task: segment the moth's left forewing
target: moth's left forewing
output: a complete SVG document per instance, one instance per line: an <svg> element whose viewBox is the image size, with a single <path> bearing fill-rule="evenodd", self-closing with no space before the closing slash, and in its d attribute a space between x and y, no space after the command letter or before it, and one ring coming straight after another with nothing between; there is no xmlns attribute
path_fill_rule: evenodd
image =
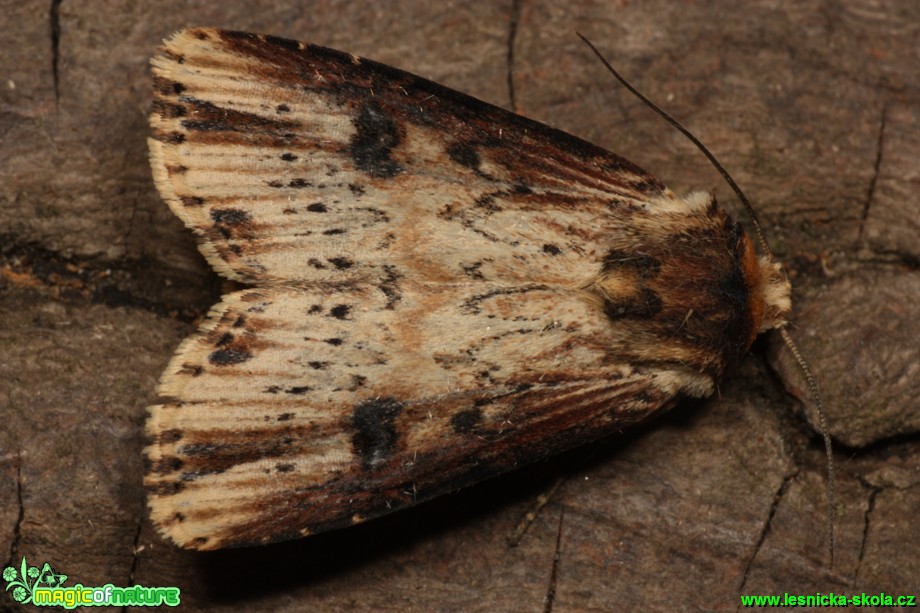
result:
<svg viewBox="0 0 920 613"><path fill-rule="evenodd" d="M761 268L740 229L704 194L681 200L636 166L583 141L401 71L320 47L249 34L199 29L177 33L153 62L156 81L151 157L156 185L173 210L197 233L202 251L219 272L254 287L224 297L197 334L184 342L160 382L161 403L151 408L148 483L153 520L179 545L205 549L270 541L330 529L386 513L621 429L672 405L679 396L709 394L727 364L746 349L764 311L756 306Z"/></svg>

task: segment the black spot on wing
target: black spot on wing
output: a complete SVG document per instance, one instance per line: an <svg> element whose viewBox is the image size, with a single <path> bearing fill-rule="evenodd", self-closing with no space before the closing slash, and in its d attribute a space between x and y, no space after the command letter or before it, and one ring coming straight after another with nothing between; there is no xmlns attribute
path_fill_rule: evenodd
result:
<svg viewBox="0 0 920 613"><path fill-rule="evenodd" d="M222 334L215 340L214 345L219 348L209 354L208 360L212 365L219 366L227 366L241 363L253 358L247 343L228 332Z"/></svg>
<svg viewBox="0 0 920 613"><path fill-rule="evenodd" d="M345 270L352 267L354 264L354 262L348 258L344 257L333 257L326 260L331 263L336 269L341 270Z"/></svg>
<svg viewBox="0 0 920 613"><path fill-rule="evenodd" d="M177 371L177 374L181 374L193 377L197 377L201 375L204 371L204 369L201 365L197 364L184 363L179 371Z"/></svg>
<svg viewBox="0 0 920 613"><path fill-rule="evenodd" d="M481 408L475 407L457 413L451 420L451 425L454 431L459 434L464 434L473 430L482 420L483 417Z"/></svg>
<svg viewBox="0 0 920 613"><path fill-rule="evenodd" d="M216 366L226 366L241 363L251 359L252 355L244 349L231 347L217 350L211 353L208 358L209 362Z"/></svg>
<svg viewBox="0 0 920 613"><path fill-rule="evenodd" d="M477 151L472 145L463 142L450 145L447 150L448 156L455 162L474 171L478 171L481 163L480 157Z"/></svg>
<svg viewBox="0 0 920 613"><path fill-rule="evenodd" d="M352 427L354 431L352 438L352 445L355 453L360 459L363 470L371 470L386 462L393 454L397 448L398 436L395 421L404 409L404 404L392 397L369 400L355 406L352 416Z"/></svg>
<svg viewBox="0 0 920 613"><path fill-rule="evenodd" d="M184 206L188 206L193 207L202 206L205 202L204 198L197 196L182 195L178 197Z"/></svg>
<svg viewBox="0 0 920 613"><path fill-rule="evenodd" d="M663 307L662 300L658 294L646 287L642 287L639 296L623 298L604 298L604 313L611 319L631 318L646 319L653 318L661 312Z"/></svg>
<svg viewBox="0 0 920 613"><path fill-rule="evenodd" d="M171 103L161 99L155 99L151 109L151 113L166 119L172 119L185 117L187 113L185 107L180 104Z"/></svg>
<svg viewBox="0 0 920 613"><path fill-rule="evenodd" d="M503 190L496 190L482 195L477 198L474 203L477 207L482 208L487 210L489 214L502 211L502 207L496 204L496 198L507 195L507 192Z"/></svg>
<svg viewBox="0 0 920 613"><path fill-rule="evenodd" d="M363 104L354 121L356 132L351 138L349 152L357 168L376 178L391 178L404 169L391 157L392 150L400 144L401 139L398 123L374 103Z"/></svg>
<svg viewBox="0 0 920 613"><path fill-rule="evenodd" d="M154 91L163 96L177 95L182 93L186 90L186 86L179 82L159 76L155 76L153 80Z"/></svg>
<svg viewBox="0 0 920 613"><path fill-rule="evenodd" d="M164 444L171 444L182 440L184 434L182 430L173 428L173 429L164 430L157 435L154 435L154 439Z"/></svg>
<svg viewBox="0 0 920 613"><path fill-rule="evenodd" d="M348 391L354 391L361 387L365 386L368 378L362 375L354 374L351 377L351 385Z"/></svg>
<svg viewBox="0 0 920 613"><path fill-rule="evenodd" d="M242 224L251 221L251 218L249 214L243 210L230 208L226 209L215 209L211 210L210 215L213 221L218 224L233 225Z"/></svg>
<svg viewBox="0 0 920 613"><path fill-rule="evenodd" d="M395 266L388 264L383 266L384 274L378 287L382 293L386 296L387 300L386 304L384 308L390 310L394 309L396 304L402 299L402 292L399 283L403 275L397 270Z"/></svg>
<svg viewBox="0 0 920 613"><path fill-rule="evenodd" d="M485 278L481 270L484 263L483 261L476 261L469 264L460 264L461 269L465 275L473 279L481 280Z"/></svg>

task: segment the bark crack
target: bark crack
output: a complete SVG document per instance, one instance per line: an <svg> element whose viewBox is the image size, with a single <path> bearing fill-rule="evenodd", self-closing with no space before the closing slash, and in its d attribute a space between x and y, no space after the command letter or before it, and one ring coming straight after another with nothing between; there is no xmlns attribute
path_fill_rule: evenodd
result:
<svg viewBox="0 0 920 613"><path fill-rule="evenodd" d="M560 513L555 548L547 590L544 600L544 613L551 613L552 611L555 599L557 586L558 570L561 557L561 541L565 508L562 507Z"/></svg>
<svg viewBox="0 0 920 613"><path fill-rule="evenodd" d="M515 45L523 0L512 0L509 22L508 44L507 57L507 84L509 93L510 107L513 112L518 112L514 82L515 52Z"/></svg>
<svg viewBox="0 0 920 613"><path fill-rule="evenodd" d="M879 125L877 140L876 157L874 163L874 171L869 183L866 199L861 218L858 236L858 241L860 245L864 244L865 238L865 230L869 215L871 206L874 199L878 180L882 163L883 155L884 137L887 120L887 105L883 105Z"/></svg>
<svg viewBox="0 0 920 613"><path fill-rule="evenodd" d="M135 576L140 552L139 545L143 522L143 514L139 519L133 542L132 553L132 560L127 581L127 587L131 587L135 585ZM127 611L129 607L125 606L121 611Z"/></svg>
<svg viewBox="0 0 920 613"><path fill-rule="evenodd" d="M138 195L135 192L131 208L131 213L127 224L127 228L122 238L122 247L125 257L129 252L129 242L135 226L135 222L139 206Z"/></svg>
<svg viewBox="0 0 920 613"><path fill-rule="evenodd" d="M740 593L744 593L748 578L754 562L763 546L781 501L784 497L794 480L800 472L796 471L785 478L779 487L775 495L766 519L762 525L760 533L753 549L745 564L739 588Z"/></svg>
<svg viewBox="0 0 920 613"><path fill-rule="evenodd" d="M94 303L112 306L134 306L164 316L188 322L194 321L201 313L187 307L173 304L149 297L143 286L134 281L140 277L139 271L147 271L150 263L142 257L128 258L127 253L128 235L125 236L125 253L114 262L98 257L83 259L63 256L36 243L20 243L17 235L0 233L0 267L7 267L23 280L13 280L13 284L34 285L60 292L57 299L77 300L87 299ZM130 226L133 227L138 208L135 200Z"/></svg>
<svg viewBox="0 0 920 613"><path fill-rule="evenodd" d="M855 570L854 577L859 577L861 568L864 558L868 541L869 532L871 521L871 516L874 511L877 496L883 490L879 487L871 486L866 510L863 517L863 531L861 537L860 547Z"/></svg>
<svg viewBox="0 0 920 613"><path fill-rule="evenodd" d="M61 31L60 28L60 6L63 0L51 0L49 15L50 27L50 39L51 45L53 85L56 105L59 103L60 94L59 83L59 51Z"/></svg>
<svg viewBox="0 0 920 613"><path fill-rule="evenodd" d="M14 562L19 552L18 548L21 538L21 529L24 519L24 508L22 488L22 466L21 455L17 453L16 459L17 463L16 468L16 492L18 507L18 516L13 530L13 534L10 546L8 565L15 566Z"/></svg>

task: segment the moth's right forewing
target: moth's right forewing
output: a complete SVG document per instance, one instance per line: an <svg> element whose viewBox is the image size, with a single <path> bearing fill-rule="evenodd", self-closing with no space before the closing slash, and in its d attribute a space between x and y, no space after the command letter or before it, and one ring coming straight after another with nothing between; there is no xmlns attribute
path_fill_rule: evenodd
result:
<svg viewBox="0 0 920 613"><path fill-rule="evenodd" d="M678 369L651 369L617 362L601 341L606 332L588 304L558 289L534 287L510 293L497 287L493 293L409 284L397 308L388 309L386 296L372 289L323 295L280 288L246 290L226 297L205 329L185 342L168 368L159 391L165 402L152 408L148 424L150 469L147 476L153 520L178 544L203 549L271 541L343 526L405 507L596 438L647 417L670 404L687 376ZM500 317L511 301L527 301L526 317Z"/></svg>
<svg viewBox="0 0 920 613"><path fill-rule="evenodd" d="M199 235L205 256L223 274L242 281L270 280L333 283L386 275L384 264L399 265L410 275L425 261L427 279L447 281L476 277L513 282L586 282L593 270L576 279L587 258L597 262L610 239L604 232L622 223L628 206L640 207L651 196L665 191L656 179L625 160L565 134L399 70L312 45L279 43L272 38L196 29L175 35L154 62L158 93L152 116L151 152L156 184L174 211Z"/></svg>

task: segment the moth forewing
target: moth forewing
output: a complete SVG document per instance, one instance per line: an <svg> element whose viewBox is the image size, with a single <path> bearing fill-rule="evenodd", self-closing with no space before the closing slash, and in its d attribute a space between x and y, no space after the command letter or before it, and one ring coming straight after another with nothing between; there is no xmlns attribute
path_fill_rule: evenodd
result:
<svg viewBox="0 0 920 613"><path fill-rule="evenodd" d="M183 343L160 381L160 403L150 408L147 484L152 518L165 535L184 548L209 549L275 541L344 526L387 513L617 431L674 405L681 396L710 394L727 365L744 355L757 332L781 322L789 308L789 287L774 263L757 257L746 234L705 193L679 198L642 169L589 143L399 70L324 48L266 36L209 29L189 29L172 36L154 60L155 90L150 147L155 184L166 202L196 235L203 253L219 273L250 286L224 297L198 331Z"/></svg>

